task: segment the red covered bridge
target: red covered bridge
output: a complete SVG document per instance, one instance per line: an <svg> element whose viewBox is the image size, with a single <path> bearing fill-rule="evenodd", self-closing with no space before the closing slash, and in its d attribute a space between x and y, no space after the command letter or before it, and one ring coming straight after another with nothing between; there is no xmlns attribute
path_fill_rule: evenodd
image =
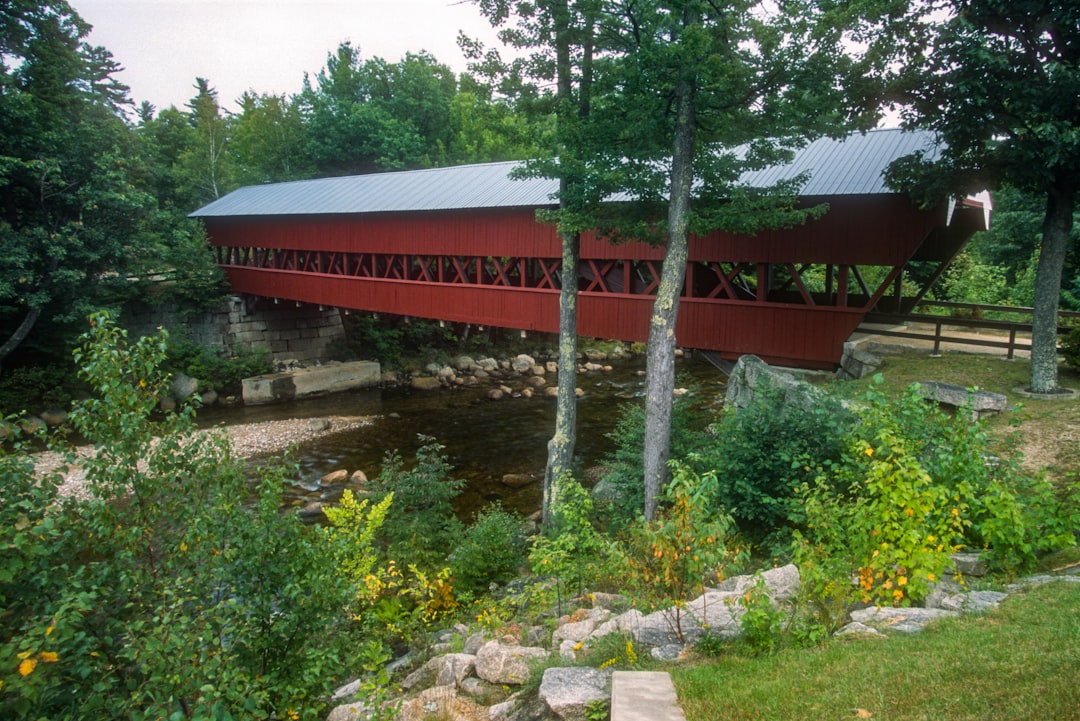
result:
<svg viewBox="0 0 1080 721"><path fill-rule="evenodd" d="M561 245L553 228L535 221L536 209L552 206L556 183L545 179L510 180L513 162L476 165L244 187L193 213L202 220L235 292L350 309L545 332L557 332ZM804 204L828 203L827 214L798 228L746 236L718 233L691 239L676 336L680 346L716 351L729 358L752 352L773 363L830 368L839 361L844 343L869 310L906 310L930 285L974 232L985 228L988 209L972 201L923 209L884 187L881 174L893 159L933 145L929 135L880 130L839 140L820 139L802 150L791 164L754 173L745 180L761 187L808 170L812 175L801 193ZM615 245L587 236L581 243L579 334L644 342L664 252L641 242ZM912 263L920 263L917 287L910 283Z"/></svg>

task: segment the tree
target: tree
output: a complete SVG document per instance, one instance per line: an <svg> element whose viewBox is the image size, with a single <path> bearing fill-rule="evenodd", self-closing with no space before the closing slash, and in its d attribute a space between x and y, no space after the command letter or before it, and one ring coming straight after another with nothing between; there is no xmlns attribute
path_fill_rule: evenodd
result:
<svg viewBox="0 0 1080 721"><path fill-rule="evenodd" d="M196 78L196 94L189 103L189 122L194 131L189 143L177 159L181 193L189 199L193 208L215 200L231 189L233 169L227 151L230 142L231 120L218 104L217 93L206 78Z"/></svg>
<svg viewBox="0 0 1080 721"><path fill-rule="evenodd" d="M739 180L745 172L789 159L793 150L814 136L849 132L855 117L867 124L874 118L856 94L848 91L848 78L860 76L878 61L868 53L860 60L845 53L843 38L862 39L867 21L822 2L763 3L756 0L648 2L626 0L611 4L622 20L621 33L625 49L613 71L619 79L618 100L605 103L620 141L616 148L629 157L627 187L638 200L666 203L666 252L649 326L644 463L645 517L651 521L669 473L671 411L673 400L677 313L688 255L688 235L720 230L751 235L764 228L790 227L823 213L827 208L798 206L798 190L802 177L767 188L748 188Z"/></svg>
<svg viewBox="0 0 1080 721"><path fill-rule="evenodd" d="M105 49L88 46L83 40L90 28L65 1L42 3L7 3L0 12L0 22L4 29L0 62L0 253L6 259L0 271L0 321L6 338L0 347L0 363L25 341L40 319L69 324L101 303L101 291L123 277L114 272L123 268L140 219L152 207L152 198L132 184L128 171L133 159L129 129L115 111L124 103L126 90L110 77L117 67Z"/></svg>
<svg viewBox="0 0 1080 721"><path fill-rule="evenodd" d="M933 128L945 143L936 161L920 153L893 167L889 177L894 185L912 190L925 200L949 193L961 195L1006 184L1043 198L1041 241L1035 284L1030 390L1039 393L1058 392L1057 343L1057 311L1060 300L1062 272L1069 245L1080 185L1080 108L1075 101L1080 93L1080 5L1068 0L951 0L942 4L949 15L943 22L932 18L919 18L932 37L929 48L908 60L910 71L900 75L897 97L908 105L904 112L905 124ZM919 3L913 13L927 10Z"/></svg>
<svg viewBox="0 0 1080 721"><path fill-rule="evenodd" d="M607 194L598 183L588 181L588 143L583 143L591 108L595 56L598 51L602 3L597 0L530 2L512 2L505 0L478 0L481 11L495 27L503 27L499 37L506 45L529 52L504 65L497 52L485 53L481 45L464 37L459 42L478 67L499 78L522 99L542 101L533 106L534 111L554 114L556 125L554 134L543 149L549 153L548 159L534 159L527 167L526 174L559 179L558 211L538 213L538 219L555 225L561 241L562 251L560 283L558 387L556 421L545 470L542 509L543 523L550 524L559 482L571 474L576 437L577 304L581 232L595 227L596 209ZM553 81L555 86L554 98L542 88Z"/></svg>
<svg viewBox="0 0 1080 721"><path fill-rule="evenodd" d="M245 185L287 181L311 177L315 168L307 153L305 129L298 105L284 96L268 95L257 95L249 91L240 97L240 114L235 118L230 149L236 168L237 185Z"/></svg>

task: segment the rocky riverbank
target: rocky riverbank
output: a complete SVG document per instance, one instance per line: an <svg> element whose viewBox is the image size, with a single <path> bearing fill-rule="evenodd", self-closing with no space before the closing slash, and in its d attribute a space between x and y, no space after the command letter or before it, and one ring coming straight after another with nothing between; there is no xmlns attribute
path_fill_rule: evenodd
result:
<svg viewBox="0 0 1080 721"><path fill-rule="evenodd" d="M335 434L348 432L372 424L373 416L325 416L314 418L298 418L232 425L224 428L231 440L234 452L238 457L247 459L262 458L283 453L293 446L299 446ZM89 492L84 471L80 466L80 460L90 457L94 451L92 445L75 448L76 460L72 466L66 467L63 454L53 451L47 451L35 455L35 472L39 477L52 472L61 472L64 479L60 490L63 495L85 497Z"/></svg>

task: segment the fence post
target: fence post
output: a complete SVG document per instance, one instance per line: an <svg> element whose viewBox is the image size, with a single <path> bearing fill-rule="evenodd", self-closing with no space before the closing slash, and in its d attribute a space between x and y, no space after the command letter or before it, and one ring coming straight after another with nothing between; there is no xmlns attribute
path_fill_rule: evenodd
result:
<svg viewBox="0 0 1080 721"><path fill-rule="evenodd" d="M1016 334L1016 329L1010 329L1009 340L1009 344L1007 356L1007 359L1012 360L1014 359L1014 349Z"/></svg>
<svg viewBox="0 0 1080 721"><path fill-rule="evenodd" d="M941 337L942 321L936 321L935 326L934 347L930 357L941 357L940 349Z"/></svg>

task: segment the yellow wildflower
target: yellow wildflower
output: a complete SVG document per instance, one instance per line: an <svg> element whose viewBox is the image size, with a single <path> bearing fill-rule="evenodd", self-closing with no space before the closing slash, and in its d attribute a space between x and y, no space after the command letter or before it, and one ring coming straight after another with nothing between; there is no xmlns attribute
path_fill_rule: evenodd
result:
<svg viewBox="0 0 1080 721"><path fill-rule="evenodd" d="M33 672L37 664L37 659L27 658L21 661L18 668L19 674L24 677L27 676Z"/></svg>
<svg viewBox="0 0 1080 721"><path fill-rule="evenodd" d="M874 452L873 448L869 447L868 446L865 450L865 454L869 457L873 456Z"/></svg>

